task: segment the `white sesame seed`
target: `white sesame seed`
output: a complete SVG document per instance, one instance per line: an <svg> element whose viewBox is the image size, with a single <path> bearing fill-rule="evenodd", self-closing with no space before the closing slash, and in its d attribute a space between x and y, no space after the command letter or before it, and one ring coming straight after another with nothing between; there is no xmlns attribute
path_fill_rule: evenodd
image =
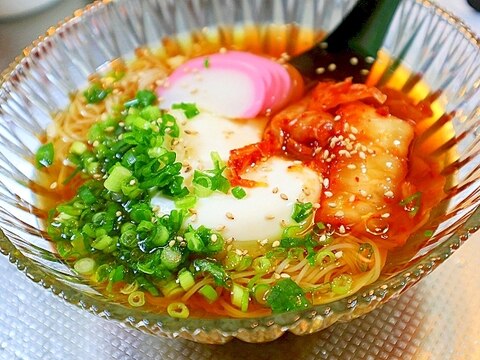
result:
<svg viewBox="0 0 480 360"><path fill-rule="evenodd" d="M133 186L134 185L136 184L136 180L135 179L131 179L133 180L130 180L129 185Z"/></svg>
<svg viewBox="0 0 480 360"><path fill-rule="evenodd" d="M323 180L323 184L325 188L328 188L329 186L329 180L330 179L326 178Z"/></svg>
<svg viewBox="0 0 480 360"><path fill-rule="evenodd" d="M266 221L267 220L271 220L275 219L275 216L273 215L269 215L271 214L265 216Z"/></svg>
<svg viewBox="0 0 480 360"><path fill-rule="evenodd" d="M330 191L325 191L324 194L327 198L329 198L333 196L333 193Z"/></svg>
<svg viewBox="0 0 480 360"><path fill-rule="evenodd" d="M396 146L398 146L402 143L398 140L394 140L393 144Z"/></svg>
<svg viewBox="0 0 480 360"><path fill-rule="evenodd" d="M341 156L345 156L347 158L351 158L351 155L349 151L345 150L341 149L343 150L341 150L337 153Z"/></svg>
<svg viewBox="0 0 480 360"><path fill-rule="evenodd" d="M332 63L328 65L328 70L331 71L335 71L337 67L336 64Z"/></svg>
<svg viewBox="0 0 480 360"><path fill-rule="evenodd" d="M390 169L394 168L393 167L393 163L389 161L387 162L386 163L386 167Z"/></svg>
<svg viewBox="0 0 480 360"><path fill-rule="evenodd" d="M279 190L278 187L276 187L272 189L272 193L274 194L278 193Z"/></svg>
<svg viewBox="0 0 480 360"><path fill-rule="evenodd" d="M280 197L282 200L288 200L288 196L286 194L282 193L281 192Z"/></svg>
<svg viewBox="0 0 480 360"><path fill-rule="evenodd" d="M234 215L232 213L228 212L224 215L228 218L226 219L233 220L234 220Z"/></svg>
<svg viewBox="0 0 480 360"><path fill-rule="evenodd" d="M235 249L235 253L240 256L244 255L243 254L243 251L240 249Z"/></svg>
<svg viewBox="0 0 480 360"><path fill-rule="evenodd" d="M336 208L337 204L334 202L329 202L328 205L330 208Z"/></svg>
<svg viewBox="0 0 480 360"><path fill-rule="evenodd" d="M266 246L264 245L268 244L268 239L262 239L264 240L259 240L259 242L261 246Z"/></svg>
<svg viewBox="0 0 480 360"><path fill-rule="evenodd" d="M353 203L354 201L355 203L356 197L355 195L351 195L349 198L349 202Z"/></svg>
<svg viewBox="0 0 480 360"><path fill-rule="evenodd" d="M355 164L349 164L348 163L347 168L351 170L355 170L357 168Z"/></svg>
<svg viewBox="0 0 480 360"><path fill-rule="evenodd" d="M287 273L284 273L280 274L281 278L290 278L290 275Z"/></svg>
<svg viewBox="0 0 480 360"><path fill-rule="evenodd" d="M314 203L313 206L314 209L318 209L322 206L318 203Z"/></svg>
<svg viewBox="0 0 480 360"><path fill-rule="evenodd" d="M338 210L335 214L335 217L343 217L345 215L344 211L339 210L339 212Z"/></svg>
<svg viewBox="0 0 480 360"><path fill-rule="evenodd" d="M390 217L390 213L385 213L380 216L383 218L389 218Z"/></svg>
<svg viewBox="0 0 480 360"><path fill-rule="evenodd" d="M330 154L328 149L327 149L325 150L324 150L323 154L323 158L326 159L328 158L329 154Z"/></svg>
<svg viewBox="0 0 480 360"><path fill-rule="evenodd" d="M325 68L323 67L319 67L315 69L316 74L323 74L325 72Z"/></svg>
<svg viewBox="0 0 480 360"><path fill-rule="evenodd" d="M355 66L356 65L358 64L358 58L354 57L353 56L350 60L350 64Z"/></svg>
<svg viewBox="0 0 480 360"><path fill-rule="evenodd" d="M276 279L280 279L281 278L280 274L276 273L274 273L275 280Z"/></svg>
<svg viewBox="0 0 480 360"><path fill-rule="evenodd" d="M225 230L226 226L224 225L220 225L222 226L218 226L215 230L219 232L220 232L224 230Z"/></svg>
<svg viewBox="0 0 480 360"><path fill-rule="evenodd" d="M343 251L339 251L335 253L335 257L338 259L342 257L343 255Z"/></svg>
<svg viewBox="0 0 480 360"><path fill-rule="evenodd" d="M356 127L352 126L350 128L351 133L356 135L357 133L358 135L358 129Z"/></svg>
<svg viewBox="0 0 480 360"><path fill-rule="evenodd" d="M277 240L272 243L272 247L275 248L280 246L280 241Z"/></svg>
<svg viewBox="0 0 480 360"><path fill-rule="evenodd" d="M340 115L336 115L334 118L334 121L338 121L341 120L341 116Z"/></svg>
<svg viewBox="0 0 480 360"><path fill-rule="evenodd" d="M366 190L361 189L359 192L361 196L362 195L363 197L367 197L368 194Z"/></svg>
<svg viewBox="0 0 480 360"><path fill-rule="evenodd" d="M218 240L218 236L216 234L212 234L210 238L213 243L214 243Z"/></svg>
<svg viewBox="0 0 480 360"><path fill-rule="evenodd" d="M364 160L366 159L366 155L365 152L361 151L359 153L359 157Z"/></svg>
<svg viewBox="0 0 480 360"><path fill-rule="evenodd" d="M346 229L344 225L340 225L339 227L339 231L341 234L345 234L346 233Z"/></svg>
<svg viewBox="0 0 480 360"><path fill-rule="evenodd" d="M122 212L121 211L117 211L115 215L118 217L122 215Z"/></svg>
<svg viewBox="0 0 480 360"><path fill-rule="evenodd" d="M169 243L169 247L173 247L175 245L176 241L175 240L171 240Z"/></svg>
<svg viewBox="0 0 480 360"><path fill-rule="evenodd" d="M52 190L56 188L57 188L58 184L57 182L52 182L50 186L50 190L51 188Z"/></svg>
<svg viewBox="0 0 480 360"><path fill-rule="evenodd" d="M393 198L394 196L394 195L393 191L389 190L390 191L386 191L384 194L385 197L389 198Z"/></svg>
<svg viewBox="0 0 480 360"><path fill-rule="evenodd" d="M184 133L188 135L194 135L198 134L198 131L196 131L187 129L183 131L185 132Z"/></svg>

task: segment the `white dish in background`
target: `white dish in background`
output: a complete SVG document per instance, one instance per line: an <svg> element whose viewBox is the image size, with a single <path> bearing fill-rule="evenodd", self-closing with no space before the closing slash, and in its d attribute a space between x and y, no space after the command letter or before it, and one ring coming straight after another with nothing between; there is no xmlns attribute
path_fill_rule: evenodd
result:
<svg viewBox="0 0 480 360"><path fill-rule="evenodd" d="M0 0L0 19L5 18L10 18L24 15L39 11L52 4L59 1L57 0Z"/></svg>

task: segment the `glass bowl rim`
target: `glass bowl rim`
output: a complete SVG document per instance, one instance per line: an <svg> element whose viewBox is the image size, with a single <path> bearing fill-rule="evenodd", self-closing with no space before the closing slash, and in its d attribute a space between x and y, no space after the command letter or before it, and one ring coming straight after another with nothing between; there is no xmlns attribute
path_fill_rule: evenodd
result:
<svg viewBox="0 0 480 360"><path fill-rule="evenodd" d="M300 319L313 319L319 316L324 320L336 313L340 315L338 321L345 321L363 314L361 308L371 309L393 298L397 297L435 269L466 241L480 226L480 208L477 207L464 224L452 235L441 244L436 246L404 270L389 279L375 282L348 297L325 304L313 306L303 310L271 315L259 318L201 318L173 319L166 314L149 312L144 310L131 308L86 294L59 280L46 272L33 261L22 254L0 229L0 251L13 264L29 278L63 299L68 303L75 305L95 315L108 319L113 319L137 328L147 329L151 332L174 337L184 334L193 334L199 331L218 331L223 338L235 337L242 331L262 327L267 329L276 326L282 333L291 330ZM4 86L21 68L28 59L44 42L83 17L98 11L113 0L98 0L76 11L71 16L67 17L56 25L49 28L45 34L40 36L22 51L22 55L18 56L0 75L0 95L4 90ZM451 24L476 48L480 50L480 36L476 35L463 21L431 0L411 0L423 6L433 8L436 14Z"/></svg>

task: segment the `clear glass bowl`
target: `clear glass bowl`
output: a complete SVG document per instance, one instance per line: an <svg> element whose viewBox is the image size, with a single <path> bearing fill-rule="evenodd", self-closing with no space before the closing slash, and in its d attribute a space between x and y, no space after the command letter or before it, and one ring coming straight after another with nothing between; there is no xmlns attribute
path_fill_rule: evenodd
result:
<svg viewBox="0 0 480 360"><path fill-rule="evenodd" d="M37 136L43 132L51 121L51 114L65 107L69 101L69 94L85 85L88 76L118 57L130 57L134 49L142 45L158 46L165 37L205 29L208 34L225 34L225 29L234 29L240 25L256 24L260 38L267 38L270 29L279 25L292 24L314 29L316 34L331 30L354 4L354 0L141 0L104 0L77 12L71 19L48 31L47 35L34 44L2 74L0 92L0 244L0 250L28 277L67 301L105 318L112 319L155 335L184 338L207 343L224 343L234 338L250 342L267 342L277 338L287 331L300 335L318 331L338 321L347 321L370 311L409 288L427 275L452 254L477 228L480 222L480 149L479 134L480 112L480 42L460 21L428 1L404 0L398 11L384 44L383 51L402 61L390 63L380 78L380 85L402 73L405 66L413 72L400 83L405 92L417 92L423 85L417 81L421 78L430 90L425 95L443 105L443 113L422 135L426 142L446 127L450 127L450 138L433 151L437 154L447 154L444 173L452 179L446 190L447 196L434 211L427 224L413 235L406 248L390 258L380 279L357 293L342 300L304 310L254 319L174 319L165 315L129 308L112 302L87 284L56 257L48 240L43 237L44 226L37 215L45 211L42 207L41 180L29 161L40 144ZM318 38L300 39L292 26L280 27L292 47L299 41L315 42ZM222 39L227 46L238 35L234 30ZM435 231L432 237L424 237L425 229ZM28 185L35 182L41 184L34 192Z"/></svg>

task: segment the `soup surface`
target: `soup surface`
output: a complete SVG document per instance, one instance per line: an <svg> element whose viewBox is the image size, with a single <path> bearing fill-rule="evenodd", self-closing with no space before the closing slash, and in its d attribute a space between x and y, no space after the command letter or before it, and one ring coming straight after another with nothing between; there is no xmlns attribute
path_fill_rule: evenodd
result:
<svg viewBox="0 0 480 360"><path fill-rule="evenodd" d="M229 43L227 38L212 40L195 33L186 45L167 38L161 50L138 49L132 61L115 60L106 71L91 77L88 87L72 96L70 107L55 115L35 159L49 186L49 198L54 198L47 220L47 231L59 255L94 286L117 302L168 314L173 317L204 316L252 317L299 309L345 297L378 279L389 253L402 247L410 235L425 223L432 208L442 200L445 179L440 175L443 159L432 158L419 140L424 124L435 116L430 103L408 98L395 89L395 84L380 89L370 85L354 84L348 78L340 82L324 81L307 91L298 72L285 63L289 56L302 51L316 40L313 33L291 27L261 37L251 28L236 42ZM295 34L295 47L281 37L284 33Z"/></svg>

